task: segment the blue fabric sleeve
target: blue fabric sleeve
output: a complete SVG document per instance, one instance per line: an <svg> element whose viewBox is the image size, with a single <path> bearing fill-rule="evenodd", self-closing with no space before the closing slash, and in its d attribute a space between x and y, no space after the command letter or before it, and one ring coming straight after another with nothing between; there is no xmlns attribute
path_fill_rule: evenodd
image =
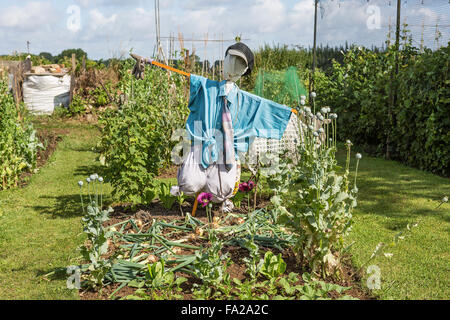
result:
<svg viewBox="0 0 450 320"><path fill-rule="evenodd" d="M289 121L291 113L291 109L280 104L244 91L240 91L239 98L239 105L236 111L238 120L236 124L236 129L239 130L239 135L251 138L253 136L270 139L281 139Z"/></svg>

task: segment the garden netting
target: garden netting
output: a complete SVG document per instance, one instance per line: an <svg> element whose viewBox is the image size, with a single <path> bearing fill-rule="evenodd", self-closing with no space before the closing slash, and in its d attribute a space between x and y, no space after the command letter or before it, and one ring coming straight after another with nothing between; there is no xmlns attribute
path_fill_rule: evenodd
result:
<svg viewBox="0 0 450 320"><path fill-rule="evenodd" d="M255 81L254 93L259 96L276 102L282 104L292 107L299 105L302 95L307 96L307 91L304 85L300 80L296 67L291 66L284 70L280 71L270 71L260 70Z"/></svg>
<svg viewBox="0 0 450 320"><path fill-rule="evenodd" d="M255 84L254 93L259 96L294 108L300 105L301 96L307 96L307 91L300 79L298 75L298 69L292 66L282 71L268 71L260 70L257 76ZM298 146L303 140L303 135L299 120L296 114L292 113L290 120L283 135L281 140L273 139L255 138L249 149L248 153L243 160L244 164L255 174L258 163L265 157L271 158L267 155L281 154L284 152L288 152L289 157L295 161L297 160L296 154ZM267 165L271 166L270 160Z"/></svg>

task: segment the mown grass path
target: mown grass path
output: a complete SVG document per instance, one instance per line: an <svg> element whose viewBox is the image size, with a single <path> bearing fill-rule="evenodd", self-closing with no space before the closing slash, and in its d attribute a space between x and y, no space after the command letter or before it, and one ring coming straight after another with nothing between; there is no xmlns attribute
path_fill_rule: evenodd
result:
<svg viewBox="0 0 450 320"><path fill-rule="evenodd" d="M359 168L357 185L359 190L357 207L354 213L354 226L347 243L355 242L351 250L354 264L358 267L362 266L369 258L379 242L390 244L396 234L407 229L408 224L419 223L412 233L392 248L384 252L394 254L389 258L381 256L364 265L364 271L370 264L380 268L381 289L373 292L383 299L450 299L450 203L443 204L440 208L435 209L444 195L450 196L450 179L441 177L409 167L393 161L363 156ZM345 164L345 156L343 152L339 154L339 163ZM352 169L354 173L355 160L352 156ZM366 277L362 282L366 283Z"/></svg>
<svg viewBox="0 0 450 320"><path fill-rule="evenodd" d="M59 273L46 280L42 276L57 268L76 264L80 254L76 249L84 240L80 221L81 213L79 190L77 182L93 172L96 168L95 154L92 150L98 139L98 130L91 126L74 123L61 123L55 122L52 127L70 129L70 133L64 137L46 164L33 176L26 187L0 192L0 299L78 299L77 291L66 289L67 275ZM37 125L52 128L51 122Z"/></svg>

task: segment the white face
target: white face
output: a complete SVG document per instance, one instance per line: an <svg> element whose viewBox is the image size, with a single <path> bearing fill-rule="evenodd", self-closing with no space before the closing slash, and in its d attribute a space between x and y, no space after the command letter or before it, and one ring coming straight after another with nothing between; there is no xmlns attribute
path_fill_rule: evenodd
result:
<svg viewBox="0 0 450 320"><path fill-rule="evenodd" d="M247 68L247 66L244 60L240 57L229 54L225 57L223 69L224 73L224 79L230 81L235 82L246 72Z"/></svg>

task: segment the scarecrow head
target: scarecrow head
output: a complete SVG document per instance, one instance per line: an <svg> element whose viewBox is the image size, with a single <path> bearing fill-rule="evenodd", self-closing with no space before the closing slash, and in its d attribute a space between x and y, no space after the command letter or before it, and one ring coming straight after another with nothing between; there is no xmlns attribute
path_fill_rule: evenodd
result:
<svg viewBox="0 0 450 320"><path fill-rule="evenodd" d="M254 56L251 50L242 42L238 42L231 46L226 50L224 64L223 68L224 70L224 79L230 81L235 82L242 76L250 74L253 68L254 62Z"/></svg>

